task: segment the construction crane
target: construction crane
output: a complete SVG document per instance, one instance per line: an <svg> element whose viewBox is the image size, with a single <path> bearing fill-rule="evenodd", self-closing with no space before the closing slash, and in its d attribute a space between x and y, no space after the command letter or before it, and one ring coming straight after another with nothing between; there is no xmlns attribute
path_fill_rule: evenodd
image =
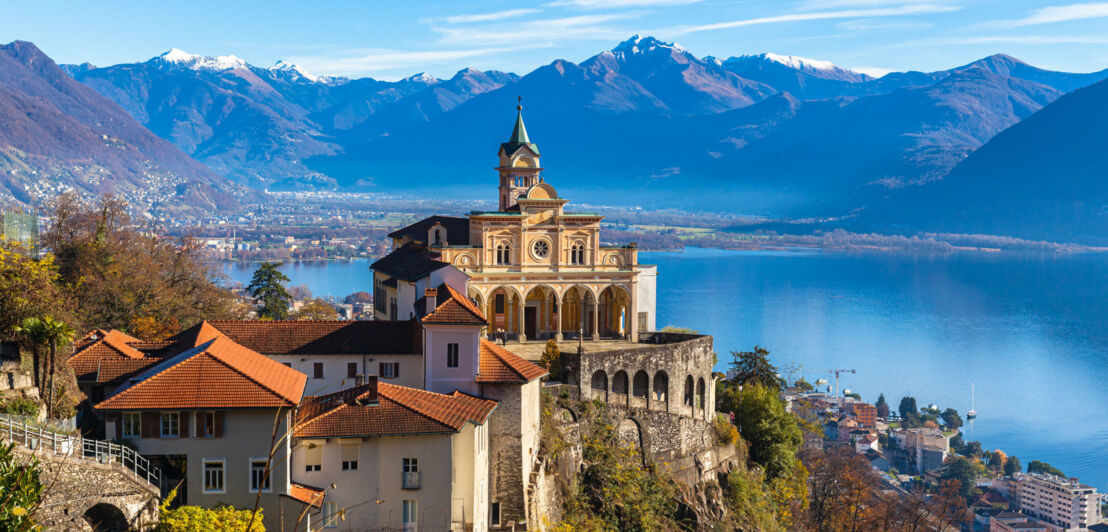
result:
<svg viewBox="0 0 1108 532"><path fill-rule="evenodd" d="M819 370L804 370L807 371L813 371L819 373L826 373L831 374L832 372L835 376L835 381L834 390L832 396L837 397L839 386L839 377L841 373L845 373L856 374L856 369L821 369Z"/></svg>

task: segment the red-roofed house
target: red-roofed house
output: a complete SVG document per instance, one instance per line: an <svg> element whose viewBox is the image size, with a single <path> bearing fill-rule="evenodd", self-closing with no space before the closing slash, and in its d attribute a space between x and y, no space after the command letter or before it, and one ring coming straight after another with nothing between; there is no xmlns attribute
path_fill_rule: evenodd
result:
<svg viewBox="0 0 1108 532"><path fill-rule="evenodd" d="M170 482L183 479L182 498L184 503L210 507L221 503L243 508L253 507L260 491L266 529L281 530L280 515L298 516L309 503L296 496L287 465L290 452L288 439L278 439L271 463L269 459L273 433L282 434L290 425L294 410L301 402L306 376L234 342L225 336L217 335L192 348L157 361L127 379L94 409L105 416L108 436L132 444L140 454L161 464Z"/></svg>
<svg viewBox="0 0 1108 532"><path fill-rule="evenodd" d="M303 484L335 487L328 489L321 518L323 527L378 528L396 530L488 530L489 419L497 408L497 402L457 392L443 394L382 383L372 376L365 385L322 396L305 398L297 417L291 463L293 480ZM345 509L345 522L340 521L339 510Z"/></svg>

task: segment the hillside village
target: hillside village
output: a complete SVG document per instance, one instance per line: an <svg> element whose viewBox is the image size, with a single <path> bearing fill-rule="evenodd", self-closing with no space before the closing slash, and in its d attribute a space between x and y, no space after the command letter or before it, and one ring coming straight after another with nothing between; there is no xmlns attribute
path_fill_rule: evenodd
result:
<svg viewBox="0 0 1108 532"><path fill-rule="evenodd" d="M7 438L48 461L70 458L130 471L126 477L152 494L135 503L64 501L65 512L43 513L47 529L127 530L151 528L157 503L173 491L172 507L255 509L264 530L544 530L579 519L576 497L565 484L600 463L596 446L632 457L620 466L671 482L673 521L629 528L712 529L756 496L738 491L743 475L770 475L802 486L778 496L777 526L798 529L799 515L815 494L800 471L844 477L863 460L861 488L920 503L931 530L983 527L990 530L1087 530L1102 519L1099 493L1075 480L1032 472L999 474L986 485L960 484L974 499L963 502L948 473L968 461L956 448L957 426L904 427L902 420L860 400L793 387L778 391L780 378L766 359L750 374L720 375L712 336L686 330L659 330L656 315L658 268L639 263L637 246L608 244L601 239L599 214L573 211L544 176L538 145L529 138L520 105L511 135L498 151L498 209L461 216L432 216L389 233L392 248L372 266L372 289L373 320L282 320L289 308L270 308L266 294L255 293L261 307L250 320L206 317L154 340L115 328L98 328L76 335L67 365L84 400L75 406L80 437L36 430L21 419L4 417ZM782 464L757 463L760 443L743 421L781 423L792 435L768 447L791 448ZM17 361L5 364L10 390L35 398ZM765 392L771 414L757 413L748 401ZM803 452L816 452L808 469L800 465ZM838 459L851 464L841 471L825 464ZM5 356L16 357L20 348L5 343ZM932 510L939 507L954 509L940 518ZM746 522L735 529L764 529Z"/></svg>

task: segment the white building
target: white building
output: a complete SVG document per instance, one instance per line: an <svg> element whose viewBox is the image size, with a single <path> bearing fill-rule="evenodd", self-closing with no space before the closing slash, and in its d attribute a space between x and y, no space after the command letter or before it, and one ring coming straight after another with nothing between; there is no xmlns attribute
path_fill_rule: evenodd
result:
<svg viewBox="0 0 1108 532"><path fill-rule="evenodd" d="M1013 477L1018 485L1019 505L1021 513L1034 517L1051 526L1051 532L1074 532L1086 530L1090 525L1099 523L1102 518L1099 501L1099 496L1095 488L1080 483L1075 479L1070 479L1044 474L1018 474Z"/></svg>

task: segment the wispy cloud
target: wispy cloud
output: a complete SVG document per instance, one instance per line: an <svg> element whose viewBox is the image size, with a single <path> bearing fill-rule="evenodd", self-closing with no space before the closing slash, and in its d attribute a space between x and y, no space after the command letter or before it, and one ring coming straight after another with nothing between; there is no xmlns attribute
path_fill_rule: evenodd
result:
<svg viewBox="0 0 1108 532"><path fill-rule="evenodd" d="M844 30L856 32L867 31L918 31L932 28L934 24L928 22L916 21L907 21L899 22L883 21L868 19L859 19L855 20L849 20L837 23L836 27Z"/></svg>
<svg viewBox="0 0 1108 532"><path fill-rule="evenodd" d="M515 9L496 12L479 14L459 15L443 17L442 20L450 24L459 24L495 21L518 17L539 12L541 10L535 9Z"/></svg>
<svg viewBox="0 0 1108 532"><path fill-rule="evenodd" d="M1022 19L1001 21L997 21L992 24L1004 27L1020 27L1069 21L1108 17L1108 3L1084 3L1061 6L1050 6L1033 11L1030 15Z"/></svg>
<svg viewBox="0 0 1108 532"><path fill-rule="evenodd" d="M881 8L902 5L919 4L920 0L806 0L800 6L800 10L805 11L836 9L859 8ZM950 4L950 2L931 2L938 3Z"/></svg>
<svg viewBox="0 0 1108 532"><path fill-rule="evenodd" d="M299 65L313 72L331 72L346 75L379 75L383 72L426 70L428 67L450 62L528 49L550 47L551 43L532 43L524 46L490 47L450 50L409 51L389 49L351 49L324 55L306 55L289 57L288 61Z"/></svg>
<svg viewBox="0 0 1108 532"><path fill-rule="evenodd" d="M1108 35L1060 36L1026 35L1006 36L993 35L995 36L973 36L923 39L908 41L897 44L896 47L933 46L954 45L952 46L986 44L1014 44L1037 45L1066 44L1108 44Z"/></svg>
<svg viewBox="0 0 1108 532"><path fill-rule="evenodd" d="M613 27L610 22L638 17L635 13L585 15L548 19L532 20L509 25L482 26L476 27L448 27L432 26L432 29L441 35L441 43L452 44L488 45L555 40L561 42L570 39L591 39L604 40L625 38L629 32Z"/></svg>
<svg viewBox="0 0 1108 532"><path fill-rule="evenodd" d="M686 5L700 2L701 0L557 0L545 5L555 7L575 7L585 9L604 9L627 8L636 8L677 5Z"/></svg>
<svg viewBox="0 0 1108 532"><path fill-rule="evenodd" d="M958 10L959 6L932 4L914 4L897 7L885 8L837 10L787 14L738 20L700 25L687 25L674 27L658 32L665 35L681 35L691 33L733 28L756 25L832 19L903 16L912 15L940 13Z"/></svg>

